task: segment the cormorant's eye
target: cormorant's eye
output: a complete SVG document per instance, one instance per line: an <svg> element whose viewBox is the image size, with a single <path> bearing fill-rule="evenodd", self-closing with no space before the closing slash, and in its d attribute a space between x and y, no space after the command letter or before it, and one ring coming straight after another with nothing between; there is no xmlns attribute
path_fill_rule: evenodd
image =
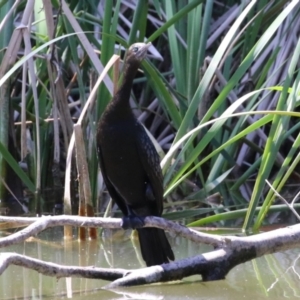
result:
<svg viewBox="0 0 300 300"><path fill-rule="evenodd" d="M137 51L138 53L139 48L137 47L133 47L132 51L136 53Z"/></svg>

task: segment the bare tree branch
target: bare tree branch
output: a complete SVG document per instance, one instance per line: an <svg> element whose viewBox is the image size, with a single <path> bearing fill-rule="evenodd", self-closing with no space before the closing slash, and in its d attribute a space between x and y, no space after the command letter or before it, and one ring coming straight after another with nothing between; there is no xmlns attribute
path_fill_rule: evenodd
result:
<svg viewBox="0 0 300 300"><path fill-rule="evenodd" d="M34 222L30 225L22 230L4 238L0 238L0 248L17 243L21 242L34 235L35 235L49 227L62 226L67 225L77 227L86 227L117 228L121 228L121 219L113 218L82 217L76 216L62 215L60 216L44 216L40 218L32 218ZM197 231L158 217L145 217L145 227L157 227L174 233L198 243L203 243L212 245L216 247L224 244L226 238L203 233ZM19 222L23 224L28 224L28 219L31 220L31 218L9 217L0 216L0 222L6 222L10 221L15 223Z"/></svg>
<svg viewBox="0 0 300 300"><path fill-rule="evenodd" d="M45 262L41 260L32 258L27 256L14 253L7 252L5 253L0 253L0 275L5 271L8 266L12 264L24 267L30 269L34 270L44 275L51 276L58 278L67 277L77 277L86 278L101 279L110 281L115 280L124 276L128 273L128 270L122 269L111 269L92 267L66 266L61 265L49 262Z"/></svg>

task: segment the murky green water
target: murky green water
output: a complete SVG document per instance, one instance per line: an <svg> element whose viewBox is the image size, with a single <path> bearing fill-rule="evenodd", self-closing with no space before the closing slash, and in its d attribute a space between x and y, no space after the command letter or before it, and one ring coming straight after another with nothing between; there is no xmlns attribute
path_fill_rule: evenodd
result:
<svg viewBox="0 0 300 300"><path fill-rule="evenodd" d="M63 299L68 298L89 300L96 299L228 299L281 299L285 298L294 299L300 298L300 268L299 249L266 256L239 266L230 272L225 281L202 283L200 276L194 276L179 282L127 288L114 292L106 291L101 289L107 282L99 280L72 278L58 280L18 266L10 266L0 278L0 299ZM137 256L138 248L129 238L124 238L122 232L114 235L113 239L108 237L103 240L82 242L64 242L62 238L62 229L56 230L51 229L44 232L37 238L22 244L0 249L1 252L15 252L51 262L68 265L133 268L137 268L142 265ZM189 256L193 256L200 252L209 251L208 247L195 244L182 238L176 238L171 241L177 259ZM295 265L294 271L290 266ZM67 295L67 290L71 291Z"/></svg>

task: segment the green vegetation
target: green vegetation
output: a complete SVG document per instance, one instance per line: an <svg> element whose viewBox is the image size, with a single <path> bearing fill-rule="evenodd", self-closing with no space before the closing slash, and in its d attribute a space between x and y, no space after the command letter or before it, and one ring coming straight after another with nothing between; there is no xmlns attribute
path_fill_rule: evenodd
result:
<svg viewBox="0 0 300 300"><path fill-rule="evenodd" d="M96 123L110 99L118 80L119 58L113 54L123 56L124 50L136 41L150 41L153 45L151 54L155 57L144 62L135 86L132 104L136 113L149 130L164 154L162 165L165 176L166 216L172 218L202 218L191 225L202 225L212 221L225 223L228 218L234 219L243 218L243 229L257 229L263 224L270 209L278 211L274 202L276 196L266 183L267 179L278 192L293 198L298 190L291 185L300 180L298 171L300 138L299 131L299 67L300 43L298 36L300 13L298 1L234 1L221 2L198 0L137 1L132 7L125 1L60 1L41 1L21 1L1 0L0 5L0 174L0 199L8 199L7 184L14 194L23 194L24 190L16 187L16 173L25 190L34 195L29 202L30 210L43 210L46 190L55 188L65 193L50 194L58 200L64 198L65 212L70 213L78 203L77 171L79 174L79 197L92 202L102 213L108 208L105 188L99 176L95 145ZM83 135L85 144L75 142L73 126L76 122ZM76 163L76 150L85 153L87 169L81 172L80 168L85 162ZM218 203L211 201L213 194ZM26 167L24 172L19 161ZM10 168L15 172L12 177Z"/></svg>

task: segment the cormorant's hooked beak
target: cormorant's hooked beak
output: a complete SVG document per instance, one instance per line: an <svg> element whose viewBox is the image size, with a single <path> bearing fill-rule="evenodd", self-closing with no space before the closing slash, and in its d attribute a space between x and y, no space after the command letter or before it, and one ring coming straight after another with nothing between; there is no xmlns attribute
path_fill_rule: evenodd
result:
<svg viewBox="0 0 300 300"><path fill-rule="evenodd" d="M144 48L145 47L147 48L146 52L149 51L146 55L147 58L155 59L161 61L163 61L164 60L160 53L158 52L154 46L150 49L152 50L150 52L149 49L152 45L152 43L150 42L146 44L145 44Z"/></svg>

